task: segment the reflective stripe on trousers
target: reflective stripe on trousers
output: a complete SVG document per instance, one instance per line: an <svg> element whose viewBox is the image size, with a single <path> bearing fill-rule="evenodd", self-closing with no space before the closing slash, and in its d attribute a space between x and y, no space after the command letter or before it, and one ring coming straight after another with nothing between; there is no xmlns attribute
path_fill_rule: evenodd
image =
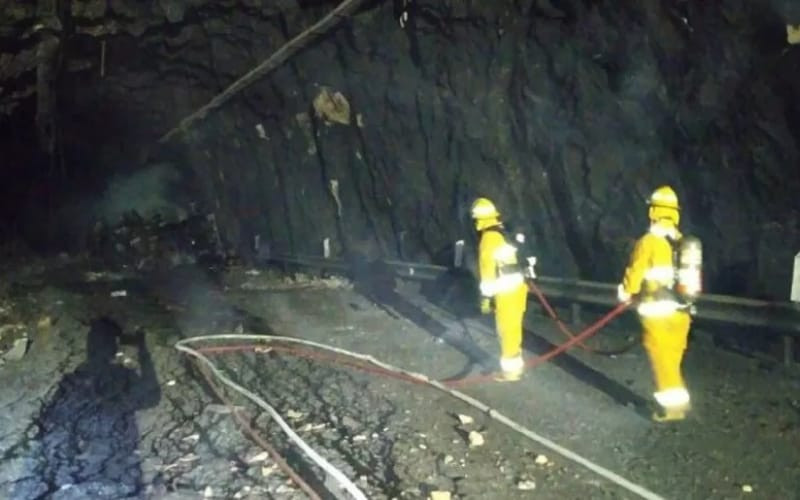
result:
<svg viewBox="0 0 800 500"><path fill-rule="evenodd" d="M512 291L498 294L494 297L495 303L495 326L500 342L500 358L510 360L521 356L522 350L522 324L527 305L527 288L522 284ZM512 361L512 366L517 361Z"/></svg>
<svg viewBox="0 0 800 500"><path fill-rule="evenodd" d="M690 396L688 392L685 388L673 388L662 391L656 392L653 395L657 402L663 407L669 409L688 405L690 401Z"/></svg>
<svg viewBox="0 0 800 500"><path fill-rule="evenodd" d="M516 372L521 370L524 368L524 364L523 359L521 355L513 357L500 359L500 364L502 371L507 372Z"/></svg>
<svg viewBox="0 0 800 500"><path fill-rule="evenodd" d="M655 384L654 398L663 408L675 408L688 404L689 396L683 376L681 367L683 358L687 345L688 336L691 324L691 317L685 312L679 311L670 315L657 317L640 316L640 320L643 328L643 346L649 358Z"/></svg>

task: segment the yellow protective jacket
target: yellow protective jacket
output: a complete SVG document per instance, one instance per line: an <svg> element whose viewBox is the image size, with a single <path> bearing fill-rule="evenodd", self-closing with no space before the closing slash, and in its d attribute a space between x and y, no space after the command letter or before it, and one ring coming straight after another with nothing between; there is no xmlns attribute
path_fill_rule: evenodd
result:
<svg viewBox="0 0 800 500"><path fill-rule="evenodd" d="M640 315L651 317L667 316L684 307L675 298L671 292L675 284L676 272L672 246L666 236L670 236L676 240L680 238L680 232L673 226L654 224L647 233L638 240L631 255L629 264L625 271L622 285L625 292L632 296L640 294L640 301L637 309Z"/></svg>
<svg viewBox="0 0 800 500"><path fill-rule="evenodd" d="M524 278L520 270L517 266L517 249L512 245L508 244L499 229L488 228L482 232L479 247L479 258L480 292L485 297L493 297L499 293L505 293L513 291L524 284Z"/></svg>

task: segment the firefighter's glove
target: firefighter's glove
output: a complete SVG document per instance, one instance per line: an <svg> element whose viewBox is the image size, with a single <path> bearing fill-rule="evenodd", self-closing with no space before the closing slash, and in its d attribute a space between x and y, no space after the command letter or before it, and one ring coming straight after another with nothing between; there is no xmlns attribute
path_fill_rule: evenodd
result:
<svg viewBox="0 0 800 500"><path fill-rule="evenodd" d="M482 297L480 304L480 308L481 314L486 315L491 314L492 310L492 307L491 298L485 297L483 299Z"/></svg>
<svg viewBox="0 0 800 500"><path fill-rule="evenodd" d="M617 297L620 303L627 303L631 301L631 295L624 290L624 285L620 284L617 289Z"/></svg>

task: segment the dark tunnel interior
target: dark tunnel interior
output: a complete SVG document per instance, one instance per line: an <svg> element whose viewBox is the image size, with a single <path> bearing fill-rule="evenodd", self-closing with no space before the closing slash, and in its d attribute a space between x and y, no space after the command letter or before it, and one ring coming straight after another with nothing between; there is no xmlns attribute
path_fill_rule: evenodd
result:
<svg viewBox="0 0 800 500"><path fill-rule="evenodd" d="M175 342L189 335L225 332L271 334L292 328L326 331L322 339L357 336L372 325L428 347L418 356L382 340L380 348L437 368L437 376L471 377L494 366L495 320L479 314L478 245L471 209L480 196L493 200L508 231L525 233L545 290L550 278L619 285L639 237L649 230L648 199L659 186L672 186L680 202L680 231L702 241L702 293L780 303L762 314L784 325L798 310L791 303L800 234L800 0L504 0L0 0L0 402L16 397L1 386L15 350L52 371L31 377L29 399L41 403L26 417L3 417L27 442L0 435L0 493L15 498L83 498L142 497L205 487L200 472L183 472L186 442L208 444L217 471L255 467L201 426L270 425L260 409L231 406L196 366L176 361ZM359 401L373 387L343 372L326 372L300 356L288 359L277 349L235 354L220 366L282 401L282 409L302 410L342 435L325 443L386 497L431 497L437 488L470 497L465 475L442 473L441 456L427 465L445 479L435 485L407 484L392 448L410 436L374 431L404 411L385 394ZM595 364L572 351L552 364L560 378L548 397L574 402L576 380L600 400L582 415L607 423L610 434L630 425L631 437L619 438L611 464L646 472L645 450L674 446L667 435L642 430L651 372L637 336L619 331L593 345L611 352ZM782 355L793 363L800 351L790 337L754 335L754 322L720 328L714 319L692 323L713 332L711 343L746 355L738 377L772 375L754 352ZM798 398L784 394L762 402L781 417L753 417L777 450L800 435ZM464 240L464 267L404 289L388 264L396 261L452 267L456 241ZM721 357L707 364L693 355L687 377L714 385L713 398L736 392ZM525 325L524 353L543 353L565 342L556 329ZM682 485L673 492L689 498L736 498L756 481L743 478L728 490ZM606 313L606 304L570 308L569 296L553 300L571 328ZM346 266L352 289L326 271L305 271L289 258L323 259ZM588 432L577 410L543 420L543 425L570 425L568 436ZM771 494L780 496L799 470L787 465ZM170 450L169 460L135 452L140 442ZM286 459L306 476L315 474L295 448ZM303 402L290 396L321 379L337 387L317 386ZM242 481L214 491L249 499ZM375 445L364 457L349 440L354 434ZM510 499L534 480L515 474ZM324 409L334 398L348 417L326 416ZM251 293L246 304L227 302L231 289ZM203 403L190 403L165 384L168 379ZM685 431L686 442L707 443L698 427ZM81 462L86 455L109 464L105 473ZM720 463L739 445L708 452ZM54 331L65 335L62 349L49 350ZM609 368L615 361L631 363L623 376ZM29 381L14 371L8 391ZM630 316L619 321L630 332L640 327ZM610 415L620 407L632 410L618 421ZM705 346L693 329L689 347ZM757 467L745 456L736 470ZM160 427L182 437L156 437ZM317 476L314 487L331 488ZM260 366L259 352L273 364Z"/></svg>
<svg viewBox="0 0 800 500"><path fill-rule="evenodd" d="M414 30L398 29L397 2L366 2L345 28L310 41L309 46L164 145L158 138L267 56L298 29L333 6L334 2L280 2L268 8L233 2L185 4L177 0L143 8L134 2L53 2L49 13L7 2L3 33L5 65L2 76L3 239L24 241L38 252L84 251L88 229L127 210L186 212L189 203L216 213L226 246L247 255L256 236L276 250L318 253L321 240L330 237L336 254L357 249L397 258L401 232L408 256L428 261L457 239L471 238L467 204L479 194L496 198L506 221L534 236L542 267L548 275L615 281L638 228L647 223L643 202L651 189L666 182L678 190L684 205L683 225L705 242L707 287L716 292L782 300L788 296L788 272L798 244L798 53L786 40L792 2L726 2L724 6L680 1L629 3L619 10L602 2L513 2L504 8L461 2L412 2ZM330 181L338 181L340 213L330 191ZM46 18L54 28L35 30L36 20Z"/></svg>

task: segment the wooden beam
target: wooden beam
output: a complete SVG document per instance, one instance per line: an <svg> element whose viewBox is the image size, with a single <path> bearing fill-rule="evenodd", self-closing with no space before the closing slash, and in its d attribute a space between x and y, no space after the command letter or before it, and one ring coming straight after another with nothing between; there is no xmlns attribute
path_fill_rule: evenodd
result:
<svg viewBox="0 0 800 500"><path fill-rule="evenodd" d="M344 0L332 11L312 26L293 38L260 64L234 82L204 105L186 117L175 127L163 135L158 142L163 143L168 141L178 133L186 130L199 120L203 119L210 111L223 105L237 93L255 82L280 65L310 43L317 36L326 32L338 24L341 19L354 13L367 0Z"/></svg>
<svg viewBox="0 0 800 500"><path fill-rule="evenodd" d="M53 30L60 31L62 26L58 15L57 4L56 0L38 0L36 13L37 17L37 24L34 31L39 31L39 40L36 50L36 90L37 98L36 121L40 144L49 155L53 155L56 148L56 104L54 94L55 87L57 54L60 46L60 40Z"/></svg>

